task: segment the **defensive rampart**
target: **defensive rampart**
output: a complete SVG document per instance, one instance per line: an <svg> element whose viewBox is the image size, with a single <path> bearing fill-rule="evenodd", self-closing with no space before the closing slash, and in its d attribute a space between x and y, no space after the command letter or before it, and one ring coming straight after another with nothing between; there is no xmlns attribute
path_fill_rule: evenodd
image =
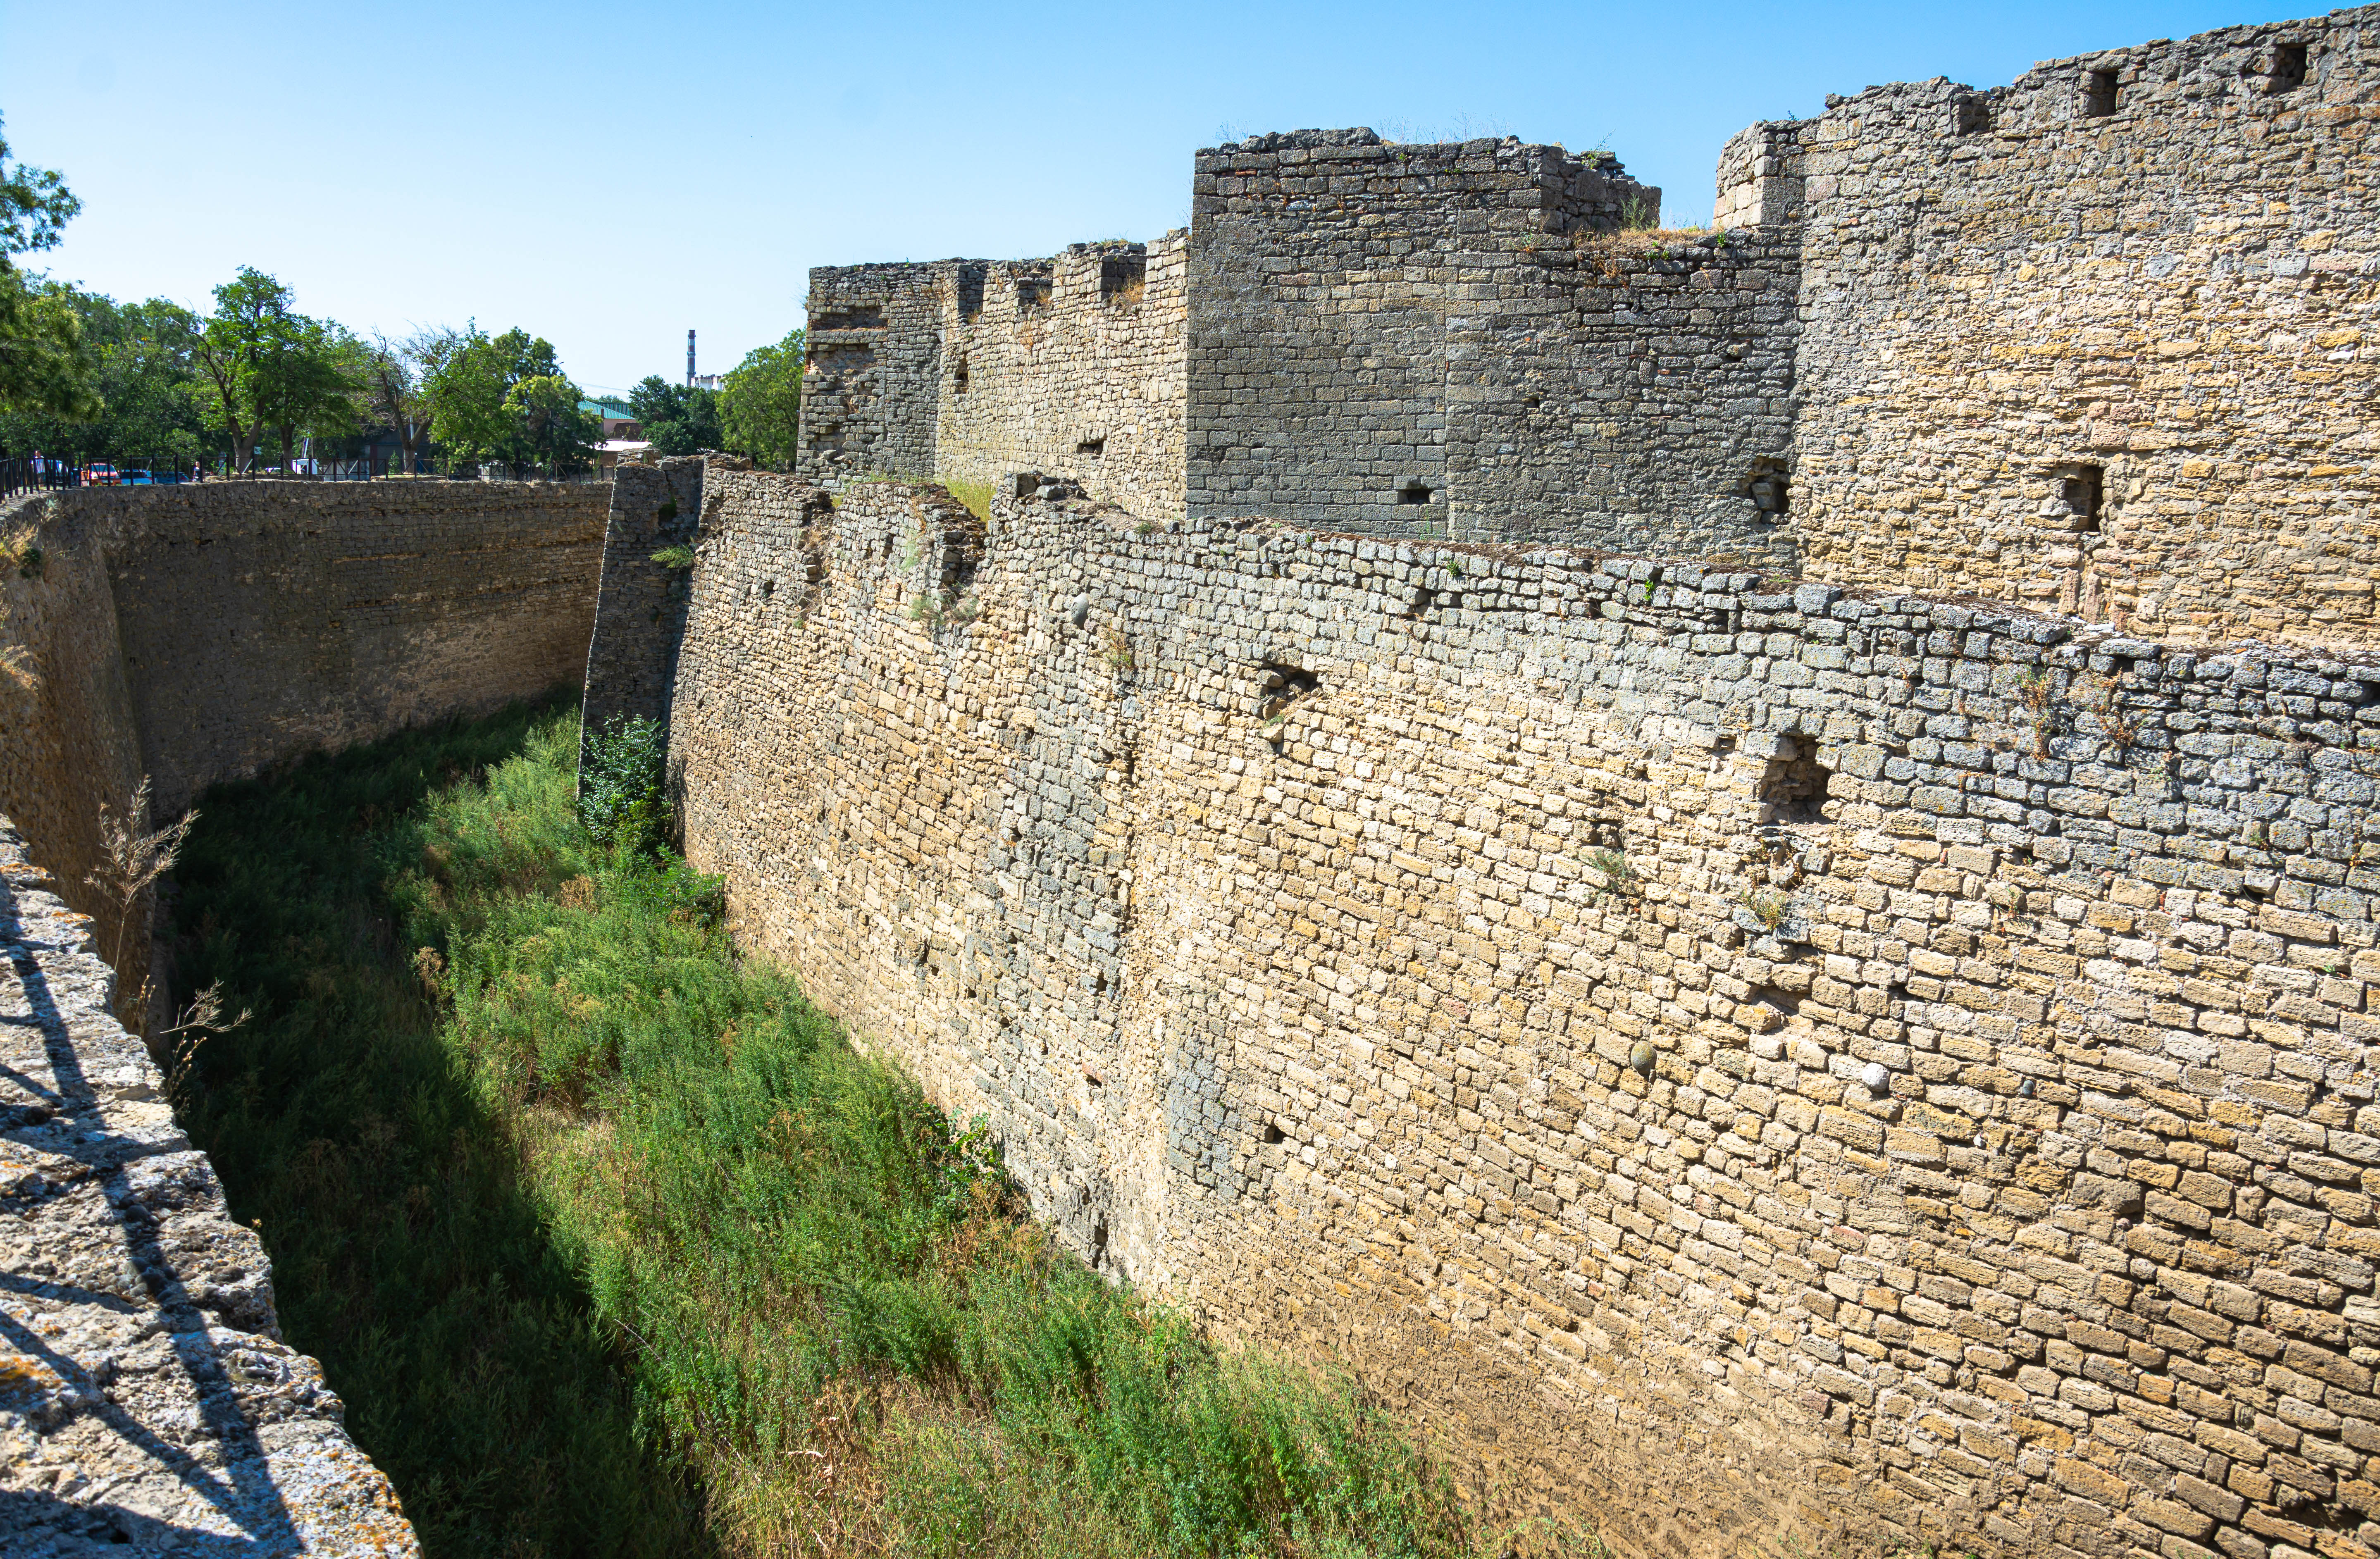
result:
<svg viewBox="0 0 2380 1559"><path fill-rule="evenodd" d="M457 713L482 712L577 677L584 663L609 489L589 485L418 482L230 482L156 489L84 489L17 500L0 515L0 809L23 829L34 862L53 875L68 903L101 919L103 946L114 945L113 910L83 880L99 857L98 807L124 808L144 775L153 777L156 816L176 815L206 785Z"/></svg>
<svg viewBox="0 0 2380 1559"><path fill-rule="evenodd" d="M2376 649L2369 339L2380 296L2380 212L2365 166L2380 69L2370 7L2053 61L1988 91L1937 79L1870 89L1810 119L1755 125L1721 153L1712 232L1648 231L1663 199L1605 157L1506 139L1401 147L1358 129L1260 136L1197 152L1182 296L1134 322L1136 405L1181 409L1138 460L1181 444L1176 473L1135 465L1127 482L1078 457L1116 423L1117 381L1081 376L1073 352L967 326L970 297L1026 296L1049 262L1026 262L981 293L985 261L813 272L813 378L800 470L820 479L868 471L976 480L1002 463L1065 477L1147 518L1261 514L1343 532L1481 540L1548 539L2064 611L2163 640L2216 644L2235 637ZM926 302L875 307L862 346L844 303L899 274ZM1069 273L1107 249L1057 262L1062 320Z"/></svg>
<svg viewBox="0 0 2380 1559"><path fill-rule="evenodd" d="M1001 473L1027 468L1065 475L1102 496L1142 512L1180 512L1184 498L1185 236L1176 231L1153 244L1076 245L1053 260L842 268L813 272L802 452L796 469L819 480L888 473L929 474L950 482L987 484Z"/></svg>
<svg viewBox="0 0 2380 1559"><path fill-rule="evenodd" d="M2370 336L2380 292L2380 202L2368 174L2380 67L2369 7L2053 62L1988 92L1937 80L1868 90L1797 126L1757 127L1775 169L1758 200L1800 235L1803 272L1794 527L1811 574L1847 582L1989 596L2202 641L2245 634L2304 642L2375 646Z"/></svg>
<svg viewBox="0 0 2380 1559"><path fill-rule="evenodd" d="M2201 654L2060 621L1671 563L1326 536L1240 521L1146 526L1096 504L1001 496L988 528L937 490L866 483L832 498L793 478L712 469L674 584L638 533L608 565L598 658L657 665L692 862L726 874L739 930L962 1114L986 1113L1040 1210L1077 1251L1239 1331L1329 1348L1470 1452L1507 1502L1595 1512L1622 1552L1714 1553L1838 1532L1864 1553L1907 1538L2011 1553L2362 1553L2380 1504L2380 1301L2370 1185L2380 1154L2371 1064L2380 666L2255 649Z"/></svg>

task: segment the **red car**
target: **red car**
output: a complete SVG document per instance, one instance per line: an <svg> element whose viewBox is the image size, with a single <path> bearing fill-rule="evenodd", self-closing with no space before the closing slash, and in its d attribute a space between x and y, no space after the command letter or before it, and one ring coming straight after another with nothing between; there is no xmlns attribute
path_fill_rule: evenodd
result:
<svg viewBox="0 0 2380 1559"><path fill-rule="evenodd" d="M83 486L119 485L122 478L115 467L107 463L95 463L85 467L83 473Z"/></svg>

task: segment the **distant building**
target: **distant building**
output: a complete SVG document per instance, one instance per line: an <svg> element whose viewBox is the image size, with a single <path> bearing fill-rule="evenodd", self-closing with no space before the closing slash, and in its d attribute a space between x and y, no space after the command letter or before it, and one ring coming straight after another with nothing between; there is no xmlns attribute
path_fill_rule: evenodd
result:
<svg viewBox="0 0 2380 1559"><path fill-rule="evenodd" d="M626 400L612 397L581 399L580 411L599 417L601 421L601 437L607 441L618 439L634 440L641 436L641 427Z"/></svg>
<svg viewBox="0 0 2380 1559"><path fill-rule="evenodd" d="M628 403L621 399L609 397L582 399L579 409L601 419L602 437L596 446L601 469L608 471L615 467L624 457L632 461L652 449L650 442L641 439L642 429Z"/></svg>

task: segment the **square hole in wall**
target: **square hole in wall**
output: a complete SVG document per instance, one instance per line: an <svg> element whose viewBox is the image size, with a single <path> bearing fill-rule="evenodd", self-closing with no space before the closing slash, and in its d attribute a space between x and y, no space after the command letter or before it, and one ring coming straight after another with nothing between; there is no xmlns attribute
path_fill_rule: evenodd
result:
<svg viewBox="0 0 2380 1559"><path fill-rule="evenodd" d="M1127 308L1139 302L1144 294L1147 260L1145 250L1122 250L1103 254L1100 262L1099 294L1103 301L1114 306Z"/></svg>
<svg viewBox="0 0 2380 1559"><path fill-rule="evenodd" d="M1396 503L1402 505L1426 505L1432 502L1433 489L1417 478L1408 478L1399 485L1396 495Z"/></svg>
<svg viewBox="0 0 2380 1559"><path fill-rule="evenodd" d="M964 395L969 391L970 376L968 361L965 355L960 355L955 361L953 376L954 393Z"/></svg>
<svg viewBox="0 0 2380 1559"><path fill-rule="evenodd" d="M1081 440L1075 447L1075 455L1087 459L1096 460L1103 456L1105 441L1104 437Z"/></svg>
<svg viewBox="0 0 2380 1559"><path fill-rule="evenodd" d="M2099 531L2104 487L2104 468L2095 465L2075 465L2058 467L2053 475L2053 497L2075 521L2073 528L2088 534Z"/></svg>
<svg viewBox="0 0 2380 1559"><path fill-rule="evenodd" d="M1772 520L1784 518L1788 508L1789 482L1783 461L1771 457L1761 457L1754 461L1741 491L1753 502L1757 511L1765 517Z"/></svg>
<svg viewBox="0 0 2380 1559"><path fill-rule="evenodd" d="M2275 46L2267 90L2276 94L2286 93L2302 86L2307 78L2308 46L2301 42L2284 42Z"/></svg>
<svg viewBox="0 0 2380 1559"><path fill-rule="evenodd" d="M1955 136L1963 136L1984 132L1991 128L1991 116L1987 102L1980 96L1969 95L1954 99L1951 105L1951 133Z"/></svg>
<svg viewBox="0 0 2380 1559"><path fill-rule="evenodd" d="M1768 762L1755 798L1761 804L1761 821L1791 825L1824 822L1823 807L1828 800L1831 771L1818 763L1808 737L1790 738L1785 753Z"/></svg>
<svg viewBox="0 0 2380 1559"><path fill-rule="evenodd" d="M2119 106L2119 78L2117 70L2092 70L2085 75L2083 86L2083 115L2093 117L2112 115Z"/></svg>

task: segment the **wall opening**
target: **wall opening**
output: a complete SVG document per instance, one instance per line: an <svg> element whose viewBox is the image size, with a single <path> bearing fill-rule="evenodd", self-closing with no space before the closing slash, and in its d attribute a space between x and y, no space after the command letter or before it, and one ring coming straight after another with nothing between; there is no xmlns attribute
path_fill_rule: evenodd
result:
<svg viewBox="0 0 2380 1559"><path fill-rule="evenodd" d="M2079 465L2059 467L2053 477L2053 498L2071 519L2070 528L2086 533L2096 533L2100 528L2102 501L2104 487L2104 468L2095 465Z"/></svg>
<svg viewBox="0 0 2380 1559"><path fill-rule="evenodd" d="M1963 136L1984 132L1991 128L1991 116L1987 102L1980 96L1970 95L1954 99L1951 107L1951 133L1955 136Z"/></svg>
<svg viewBox="0 0 2380 1559"><path fill-rule="evenodd" d="M2267 90L2276 94L2289 92L2303 85L2307 75L2308 48L2306 44L2286 42L2276 45Z"/></svg>
<svg viewBox="0 0 2380 1559"><path fill-rule="evenodd" d="M2085 75L2083 95L2083 115L2093 117L2112 115L2116 111L2119 103L2119 84L2118 72L2114 70L2092 70Z"/></svg>
<svg viewBox="0 0 2380 1559"><path fill-rule="evenodd" d="M1432 489L1418 479L1409 479L1398 488L1396 495L1396 503L1421 505L1430 503L1433 495Z"/></svg>
<svg viewBox="0 0 2380 1559"><path fill-rule="evenodd" d="M1768 762L1756 792L1761 822L1791 825L1824 822L1823 807L1828 800L1831 771L1818 763L1814 749L1807 737L1780 737L1780 754Z"/></svg>
<svg viewBox="0 0 2380 1559"><path fill-rule="evenodd" d="M1268 1120L1263 1126L1261 1139L1264 1143L1269 1145L1281 1143L1284 1139L1284 1133L1277 1121Z"/></svg>
<svg viewBox="0 0 2380 1559"><path fill-rule="evenodd" d="M1102 301L1119 307L1129 307L1139 302L1144 295L1147 260L1145 250L1132 249L1105 253L1100 261L1099 291Z"/></svg>
<svg viewBox="0 0 2380 1559"><path fill-rule="evenodd" d="M959 266L956 276L956 306L962 323L974 323L982 310L988 267L979 264Z"/></svg>
<svg viewBox="0 0 2380 1559"><path fill-rule="evenodd" d="M1047 307L1051 299L1052 283L1048 277L1023 277L1015 283L1017 309L1021 313L1028 312Z"/></svg>
<svg viewBox="0 0 2380 1559"><path fill-rule="evenodd" d="M963 395L968 392L970 381L969 367L966 357L961 354L955 360L953 378L954 393Z"/></svg>
<svg viewBox="0 0 2380 1559"><path fill-rule="evenodd" d="M1754 461L1742 490L1763 515L1772 519L1782 519L1788 511L1789 482L1783 461L1763 456Z"/></svg>
<svg viewBox="0 0 2380 1559"><path fill-rule="evenodd" d="M1267 661L1258 666L1256 679L1260 689L1258 714L1260 719L1269 722L1281 718L1293 703L1319 690L1319 674L1289 663Z"/></svg>
<svg viewBox="0 0 2380 1559"><path fill-rule="evenodd" d="M883 328L885 321L881 306L861 306L842 309L820 312L811 322L813 332L829 332Z"/></svg>
<svg viewBox="0 0 2380 1559"><path fill-rule="evenodd" d="M1104 437L1081 440L1075 447L1075 455L1095 461L1103 455L1105 441Z"/></svg>

